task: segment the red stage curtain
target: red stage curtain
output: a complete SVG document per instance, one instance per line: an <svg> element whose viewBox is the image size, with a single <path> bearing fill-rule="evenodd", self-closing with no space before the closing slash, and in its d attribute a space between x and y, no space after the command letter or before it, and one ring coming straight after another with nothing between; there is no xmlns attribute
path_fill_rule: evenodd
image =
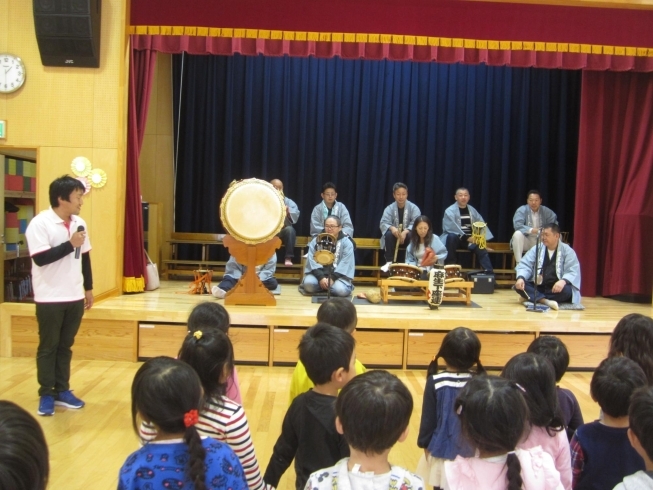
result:
<svg viewBox="0 0 653 490"><path fill-rule="evenodd" d="M144 253L144 241L140 185L139 178L139 156L143 140L151 90L152 78L156 61L156 51L150 50L138 50L130 49L130 67L128 113L127 163L126 182L124 244L123 283L123 292L141 292L145 290L145 275L146 261Z"/></svg>
<svg viewBox="0 0 653 490"><path fill-rule="evenodd" d="M145 35L133 35L134 48L140 50L149 49L169 53L177 53L225 55L235 54L277 56L286 55L300 57L314 56L324 58L337 56L346 59L362 59L403 61L407 60L429 62L455 63L460 62L470 64L485 63L490 66L501 66L600 70L623 71L653 71L653 57L564 52L500 49L481 49L466 47L427 46L422 45L360 42L330 42L277 40L269 39L201 36Z"/></svg>
<svg viewBox="0 0 653 490"><path fill-rule="evenodd" d="M582 269L582 293L589 296L640 295L651 296L653 287L653 256L651 249L653 238L653 137L653 74L598 72L583 72L574 236L574 248L578 254Z"/></svg>

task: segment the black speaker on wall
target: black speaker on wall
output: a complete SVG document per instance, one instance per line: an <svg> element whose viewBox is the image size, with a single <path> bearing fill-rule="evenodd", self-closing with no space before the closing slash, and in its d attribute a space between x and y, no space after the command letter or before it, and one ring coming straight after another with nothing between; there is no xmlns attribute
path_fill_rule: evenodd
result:
<svg viewBox="0 0 653 490"><path fill-rule="evenodd" d="M43 66L99 67L100 59L101 0L33 0L33 10L36 35Z"/></svg>

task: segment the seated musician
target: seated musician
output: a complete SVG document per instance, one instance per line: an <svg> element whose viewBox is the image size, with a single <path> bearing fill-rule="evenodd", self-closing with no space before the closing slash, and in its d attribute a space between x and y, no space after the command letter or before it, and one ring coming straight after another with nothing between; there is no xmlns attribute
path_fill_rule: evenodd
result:
<svg viewBox="0 0 653 490"><path fill-rule="evenodd" d="M541 226L547 223L558 223L556 214L552 210L547 207L542 205L542 199L539 190L530 190L527 195L527 204L520 206L516 211L513 218L513 223L515 231L511 240L511 247L513 251L516 264L521 261L523 253L531 249L535 244L537 240L537 233Z"/></svg>
<svg viewBox="0 0 653 490"><path fill-rule="evenodd" d="M554 223L544 225L541 235L542 245L536 258L536 247L530 249L516 267L517 280L514 287L516 291L523 299L538 302L546 305L557 311L560 303L580 303L581 297L580 292L581 278L580 265L575 252L571 247L560 240L560 230L558 225ZM537 263L538 279L541 283L535 287L533 266Z"/></svg>
<svg viewBox="0 0 653 490"><path fill-rule="evenodd" d="M429 271L435 263L443 264L447 254L446 248L439 238L433 234L433 228L430 219L424 215L420 215L415 220L413 224L413 229L406 253L406 263L415 266L422 268L424 272Z"/></svg>
<svg viewBox="0 0 653 490"><path fill-rule="evenodd" d="M285 249L285 266L289 267L293 265L292 260L294 256L294 250L296 242L296 231L293 226L293 224L297 223L300 213L297 204L286 196L283 191L283 183L278 179L274 179L269 182L280 192L284 200L286 214L283 227L277 236L280 238Z"/></svg>
<svg viewBox="0 0 653 490"><path fill-rule="evenodd" d="M302 284L303 289L308 293L316 293L330 289L330 293L334 296L348 297L354 289L353 282L355 267L353 240L344 233L340 219L336 216L330 216L324 222L324 228L326 232L336 237L333 265L323 266L316 262L314 257L317 247L317 236L310 241L304 272L305 274Z"/></svg>
<svg viewBox="0 0 653 490"><path fill-rule="evenodd" d="M385 209L380 222L380 227L382 235L380 242L380 246L385 250L385 258L386 262L393 262L397 241L401 244L407 244L411 236L411 231L414 225L413 222L421 213L419 208L413 203L407 200L408 194L407 186L404 183L398 182L393 185L393 196L396 201L389 205ZM402 232L398 231L401 224Z"/></svg>
<svg viewBox="0 0 653 490"><path fill-rule="evenodd" d="M445 260L445 264L457 264L457 248L466 248L475 253L481 267L488 272L493 272L493 268L487 250L479 248L472 238L472 224L476 222L484 222L483 218L477 210L472 206L468 204L470 197L468 189L462 187L456 190L455 197L456 202L447 208L444 213L442 229L443 233L440 238L444 243L447 250L447 256ZM489 240L494 237L487 226L486 229L486 239Z"/></svg>
<svg viewBox="0 0 653 490"><path fill-rule="evenodd" d="M246 272L247 267L238 263L231 255L225 267L225 273L223 279L217 286L213 286L212 291L213 296L220 299L224 298L227 292L231 290L237 284L240 279ZM265 264L256 266L256 273L263 284L268 290L275 290L279 284L274 276L276 269L276 253L274 253Z"/></svg>
<svg viewBox="0 0 653 490"><path fill-rule="evenodd" d="M310 235L314 237L318 234L324 232L323 226L326 219L330 216L337 216L342 224L342 231L348 236L353 237L354 229L350 215L345 205L336 201L337 193L335 185L331 181L324 184L321 196L323 201L314 207L311 215L310 230Z"/></svg>

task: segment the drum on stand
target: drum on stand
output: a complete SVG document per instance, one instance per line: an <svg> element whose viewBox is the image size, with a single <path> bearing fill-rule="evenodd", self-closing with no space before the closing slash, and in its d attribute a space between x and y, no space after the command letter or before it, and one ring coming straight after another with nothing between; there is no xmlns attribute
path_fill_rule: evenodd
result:
<svg viewBox="0 0 653 490"><path fill-rule="evenodd" d="M223 242L237 262L246 266L247 270L233 289L229 291L225 297L225 304L254 305L277 305L273 296L262 283L256 273L256 266L265 264L281 244L281 240L276 236L283 226L286 213L283 197L270 183L259 179L246 179L231 184L220 204L220 217L225 228L229 233Z"/></svg>
<svg viewBox="0 0 653 490"><path fill-rule="evenodd" d="M396 279L398 278L407 280L412 281L420 280L421 274L421 268L409 264L401 263L396 263L389 266L390 275L389 279Z"/></svg>
<svg viewBox="0 0 653 490"><path fill-rule="evenodd" d="M233 182L230 186L220 204L220 217L224 226L231 236L244 243L252 245L266 242L277 235L283 227L285 216L285 204L282 196L269 182L254 178Z"/></svg>
<svg viewBox="0 0 653 490"><path fill-rule="evenodd" d="M461 265L452 264L444 266L445 276L445 283L455 282L459 282L464 281L461 270L462 270Z"/></svg>

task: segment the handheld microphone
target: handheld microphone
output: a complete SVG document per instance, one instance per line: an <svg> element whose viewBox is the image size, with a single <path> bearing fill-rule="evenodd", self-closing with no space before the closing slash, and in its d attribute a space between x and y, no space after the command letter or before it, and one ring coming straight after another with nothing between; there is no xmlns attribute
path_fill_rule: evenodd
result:
<svg viewBox="0 0 653 490"><path fill-rule="evenodd" d="M75 250L75 259L79 259L80 258L81 248L82 247L76 247ZM84 226L79 225L77 229L77 232L81 232L85 230Z"/></svg>

